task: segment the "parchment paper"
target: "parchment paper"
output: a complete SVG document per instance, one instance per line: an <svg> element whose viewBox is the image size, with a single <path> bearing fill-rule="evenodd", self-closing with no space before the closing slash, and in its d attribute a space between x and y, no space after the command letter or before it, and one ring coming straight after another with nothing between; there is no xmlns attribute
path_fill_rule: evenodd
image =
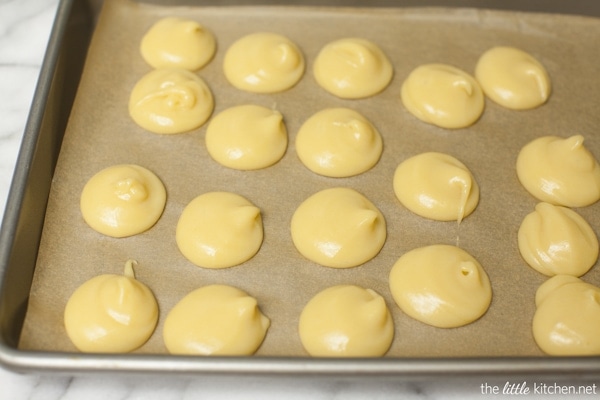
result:
<svg viewBox="0 0 600 400"><path fill-rule="evenodd" d="M165 315L184 295L201 286L214 283L235 285L255 297L272 323L258 355L305 355L297 333L298 316L308 300L324 288L338 284L355 284L374 289L384 296L395 320L396 334L387 357L433 357L541 355L531 335L535 290L547 278L528 267L518 253L516 234L522 220L538 202L519 185L514 166L519 149L535 137L552 134L565 137L579 133L585 135L587 148L600 157L600 83L598 79L600 20L582 17L463 9L378 9L270 7L208 7L186 8L147 6L119 0L108 1L99 19L54 177L28 311L20 345L23 350L74 351L63 327L63 310L70 295L83 282L101 273L122 273L125 260L137 259L136 277L151 288L160 302L160 320L155 334L137 353L166 353L161 334ZM290 138L289 150L279 163L263 170L247 172L223 168L210 158L204 145L205 126L188 133L165 137L145 131L133 123L127 112L128 94L138 79L150 70L139 54L140 38L155 21L164 16L180 16L196 19L215 33L219 50L210 64L198 73L212 89L216 102L215 114L231 106L249 103L275 108L283 113ZM415 66L433 62L448 63L473 74L477 59L486 49L498 45L513 45L531 53L545 65L552 79L553 93L548 103L538 109L518 112L502 108L488 100L484 114L476 124L466 129L446 130L420 122L402 107L399 96L401 83ZM476 323L456 329L438 329L408 318L392 301L387 280L392 265L403 253L417 247L442 243L459 245L478 259L488 273L494 291L490 310ZM365 195L379 207L387 220L388 238L379 256L364 265L347 270L330 269L307 261L294 248L288 228L294 210L304 199L319 190L335 186L352 187ZM199 194L220 189L243 195L263 210L265 240L258 254L244 265L223 270L211 270L195 267L180 254L175 243L175 225L184 206ZM116 239L98 234L84 223L79 210L79 195L87 180L99 170L118 163L135 163L151 169L163 180L169 195L164 215L152 229L135 237ZM359 110L376 125L385 140L382 158L372 170L354 178L336 179L317 176L304 167L295 155L294 138L301 124L316 111L337 105ZM461 223L430 221L410 213L395 198L392 186L393 171L402 160L428 150L451 154L469 166L481 188L479 208ZM271 95L248 94L231 87L222 74L223 55L230 44L241 36L258 31L271 31L286 35L300 46L307 60L307 72L296 87L283 93ZM362 37L376 42L392 60L396 75L387 89L379 95L364 100L339 100L316 85L311 68L316 55L323 45L341 37ZM598 231L600 227L600 204L576 210ZM600 270L598 265L582 279L600 285Z"/></svg>

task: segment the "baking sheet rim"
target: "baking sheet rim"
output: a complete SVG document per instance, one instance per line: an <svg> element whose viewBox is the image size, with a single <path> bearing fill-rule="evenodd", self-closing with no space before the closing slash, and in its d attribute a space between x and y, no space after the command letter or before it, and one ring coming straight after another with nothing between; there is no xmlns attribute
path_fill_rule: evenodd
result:
<svg viewBox="0 0 600 400"><path fill-rule="evenodd" d="M571 372L575 373L600 371L597 357L574 357L564 358L530 357L523 358L511 357L454 358L446 359L431 358L407 359L400 358L376 359L361 359L358 365L351 359L325 359L292 357L212 357L208 358L161 355L130 354L126 355L95 355L76 353L42 352L15 350L0 342L0 348L4 349L0 354L0 360L4 365L17 370L29 369L38 370L52 369L57 371L71 371L75 372L107 370L120 371L165 372L184 372L279 373L309 374L320 373L378 373L408 374L412 375L455 372L469 373L534 372L538 373L555 372ZM168 371L160 368L168 367Z"/></svg>

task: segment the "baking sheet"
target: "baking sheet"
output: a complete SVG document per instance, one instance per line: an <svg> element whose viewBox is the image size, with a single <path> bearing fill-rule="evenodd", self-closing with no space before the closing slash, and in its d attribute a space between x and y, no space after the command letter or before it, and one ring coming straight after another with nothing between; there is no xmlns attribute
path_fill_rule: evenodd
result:
<svg viewBox="0 0 600 400"><path fill-rule="evenodd" d="M334 284L356 284L375 289L386 298L396 324L396 336L387 357L436 357L541 355L530 334L535 290L546 278L527 267L518 254L515 234L523 217L533 210L536 201L519 185L514 168L518 149L537 136L553 134L565 137L579 132L586 137L586 145L595 155L600 155L597 105L600 101L595 40L600 34L600 21L592 18L465 9L376 9L277 7L208 7L186 8L151 6L116 0L107 2L99 21L64 141L54 179L20 348L50 351L75 351L63 328L62 315L68 297L81 283L100 273L121 273L126 259L138 260L136 276L156 293L161 313L156 333L137 353L167 353L160 337L164 318L176 302L194 288L211 283L232 284L257 297L262 311L273 321L258 355L305 356L297 332L297 320L304 304L319 291ZM192 132L173 136L161 136L142 130L131 121L127 112L128 95L135 82L150 69L138 54L139 40L152 23L162 17L171 15L195 18L215 33L219 50L211 63L198 73L212 89L216 100L215 114L233 105L251 103L276 108L283 113L290 137L288 152L279 163L265 170L246 172L223 168L210 159L204 145L205 126ZM483 117L471 128L451 131L424 124L409 114L399 102L400 84L412 69L427 62L449 63L472 73L479 55L494 45L514 45L532 53L547 67L553 82L553 93L549 103L535 110L517 112L501 108L488 100ZM474 324L454 329L437 329L406 317L393 303L386 280L390 269L400 255L415 247L439 243L458 244L477 258L489 274L495 296L488 313ZM305 260L295 251L289 232L289 222L296 207L315 191L336 186L353 187L374 202L386 217L389 238L378 257L358 268L343 270L325 268ZM246 264L224 270L208 270L195 267L180 254L175 243L175 225L183 207L197 195L214 190L227 190L243 195L262 209L266 238L258 254ZM150 231L130 238L114 239L97 234L84 223L79 212L79 195L88 178L101 169L118 163L135 163L153 170L164 182L169 196L164 215ZM316 176L301 165L294 151L294 136L303 121L322 108L342 105L360 111L376 125L384 138L384 153L378 165L366 174L351 178L338 179ZM441 151L457 157L471 169L481 188L479 208L460 224L425 220L404 209L394 197L392 186L393 171L402 160L424 151ZM284 34L301 46L307 61L307 72L299 84L288 92L272 95L244 93L228 85L221 70L225 49L244 34L266 30ZM339 100L317 87L311 72L312 62L321 47L330 41L350 35L374 40L388 55L395 66L395 78L384 92L372 98L360 100ZM599 204L578 210L597 231L600 226ZM583 279L600 285L600 272L597 266Z"/></svg>

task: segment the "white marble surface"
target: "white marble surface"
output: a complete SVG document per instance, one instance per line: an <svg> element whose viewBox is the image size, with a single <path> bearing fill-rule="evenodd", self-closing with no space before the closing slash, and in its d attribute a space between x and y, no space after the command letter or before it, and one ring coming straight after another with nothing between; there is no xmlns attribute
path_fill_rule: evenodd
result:
<svg viewBox="0 0 600 400"><path fill-rule="evenodd" d="M324 399L464 399L496 396L482 393L482 385L497 386L501 391L507 383L517 383L527 380L527 387L534 389L534 378L479 378L459 381L448 378L443 381L402 382L372 378L356 379L351 381L334 378L321 379L317 381L299 379L295 377L262 378L246 377L233 379L208 376L185 378L170 376L139 376L87 375L78 377L28 374L17 374L0 367L0 400L43 399L104 399L143 400L196 399L311 399L315 400ZM22 134L57 5L59 0L0 0L0 208L3 212ZM599 392L600 377L593 378L585 384L595 385L596 398ZM527 397L538 398L547 397L530 392Z"/></svg>

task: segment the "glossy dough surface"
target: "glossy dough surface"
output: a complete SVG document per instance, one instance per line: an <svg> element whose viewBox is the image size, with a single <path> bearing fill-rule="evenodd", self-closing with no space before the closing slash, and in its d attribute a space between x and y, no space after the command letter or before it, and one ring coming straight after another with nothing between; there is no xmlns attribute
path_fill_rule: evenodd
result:
<svg viewBox="0 0 600 400"><path fill-rule="evenodd" d="M233 86L241 90L258 93L272 93L281 92L291 88L299 81L304 73L305 65L304 56L296 44L286 37L278 34L265 32L260 32L247 35L234 42L228 49L225 55L223 67L226 78Z"/></svg>
<svg viewBox="0 0 600 400"><path fill-rule="evenodd" d="M412 250L401 256L392 268L389 278L389 282L392 295L398 306L409 316L420 321L433 326L443 328L451 328L463 326L475 321L485 314L491 302L492 296L491 284L486 273L477 260L465 251L457 247L448 245L432 245Z"/></svg>
<svg viewBox="0 0 600 400"><path fill-rule="evenodd" d="M347 108L329 108L316 113L304 122L297 134L295 143L298 156L304 165L312 171L323 176L336 177L347 177L357 175L370 169L377 163L381 156L383 144L380 134L371 122L358 112Z"/></svg>
<svg viewBox="0 0 600 400"><path fill-rule="evenodd" d="M151 132L162 134L173 134L186 132L202 126L209 119L214 107L214 101L212 93L206 84L198 75L183 69L156 69L143 76L135 85L131 92L129 102L129 113L133 120L141 127Z"/></svg>
<svg viewBox="0 0 600 400"><path fill-rule="evenodd" d="M392 318L383 297L371 289L366 289L352 285L341 285L325 289L312 298L305 306L300 316L299 325L300 338L305 349L311 356L338 357L376 357L384 355L391 345L394 335L394 326Z"/></svg>
<svg viewBox="0 0 600 400"><path fill-rule="evenodd" d="M176 241L179 249L186 258L197 266L216 269L236 266L250 259L258 252L263 240L263 230L261 213L260 209L243 197L234 193L224 192L210 192L201 195L192 200L184 209L179 219L176 229Z"/></svg>
<svg viewBox="0 0 600 400"><path fill-rule="evenodd" d="M571 355L600 355L600 288L569 275L557 275L544 282L538 289L536 295L536 309L533 319L533 336L540 349L546 353L552 355L566 356Z"/></svg>
<svg viewBox="0 0 600 400"><path fill-rule="evenodd" d="M391 62L382 50L373 42L360 38L344 38L332 42L323 47L315 59L313 69L314 76L318 84L331 94L344 99L354 99L370 97L382 91L389 85L393 75L393 68Z"/></svg>
<svg viewBox="0 0 600 400"><path fill-rule="evenodd" d="M73 344L82 352L95 353L123 353L132 351L143 345L150 337L154 331L158 320L158 307L155 297L148 287L134 278L130 263L125 269L125 275L104 274L92 278L78 287L68 300L64 313L64 323L68 335Z"/></svg>
<svg viewBox="0 0 600 400"><path fill-rule="evenodd" d="M536 205L535 211L525 217L518 231L518 241L520 253L527 264L544 275L551 276L561 274L579 277L589 271L594 265L598 258L599 247L598 240L594 231L584 218L571 209L542 202Z"/></svg>
<svg viewBox="0 0 600 400"><path fill-rule="evenodd" d="M381 213L366 197L352 189L339 187L320 191L307 198L294 212L291 223L291 233L294 244L299 252L308 259L323 266L338 268L346 268L358 266L375 257L383 246L386 238L386 225L384 217Z"/></svg>
<svg viewBox="0 0 600 400"><path fill-rule="evenodd" d="M549 98L551 91L551 83L548 73L542 64L531 55L517 48L504 46L499 46L490 49L482 54L476 65L475 76L487 97L504 107L516 110L525 110L535 108L545 103Z"/></svg>
<svg viewBox="0 0 600 400"><path fill-rule="evenodd" d="M584 145L584 139L582 135L575 135L568 138L563 138L555 136L545 136L535 139L524 146L519 153L516 165L517 173L519 180L526 190L537 199L548 203L570 207L584 207L594 203L600 199L600 166L594 156Z"/></svg>
<svg viewBox="0 0 600 400"><path fill-rule="evenodd" d="M158 220L162 214L166 203L166 191L162 182L154 173L143 167L131 164L124 164L109 167L102 170L89 179L82 191L80 199L80 207L83 218L88 225L100 233L113 237L126 237L141 233L151 228Z"/></svg>
<svg viewBox="0 0 600 400"><path fill-rule="evenodd" d="M433 220L446 221L456 220L460 222L464 218L472 213L478 205L479 199L479 187L471 173L463 163L450 155L434 152L427 152L412 157L402 162L396 169L393 180L393 187L397 198L403 205L416 214Z"/></svg>
<svg viewBox="0 0 600 400"><path fill-rule="evenodd" d="M273 165L283 157L287 148L288 141L286 128L281 113L261 106L253 105L241 105L224 110L212 118L207 128L205 138L207 149L211 157L221 164L227 167L242 170L252 170L264 168Z"/></svg>
<svg viewBox="0 0 600 400"><path fill-rule="evenodd" d="M418 67L412 71L402 84L401 91L401 99L403 104L410 113L422 121L444 128L452 129L468 127L477 121L483 112L485 104L484 94L478 82L469 74L453 66L442 64L427 64Z"/></svg>
<svg viewBox="0 0 600 400"><path fill-rule="evenodd" d="M179 301L168 314L163 329L163 336L166 347L171 354L201 355L205 356L216 355L251 355L261 346L271 322L259 309L257 300L238 288L226 285L209 285L195 290L188 294Z"/></svg>
<svg viewBox="0 0 600 400"><path fill-rule="evenodd" d="M214 35L206 28L194 20L171 17L166 17L153 24L143 37L140 46L140 52L145 61L155 69L164 68L180 68L192 71L198 70L207 64L212 58L216 50L216 41Z"/></svg>

